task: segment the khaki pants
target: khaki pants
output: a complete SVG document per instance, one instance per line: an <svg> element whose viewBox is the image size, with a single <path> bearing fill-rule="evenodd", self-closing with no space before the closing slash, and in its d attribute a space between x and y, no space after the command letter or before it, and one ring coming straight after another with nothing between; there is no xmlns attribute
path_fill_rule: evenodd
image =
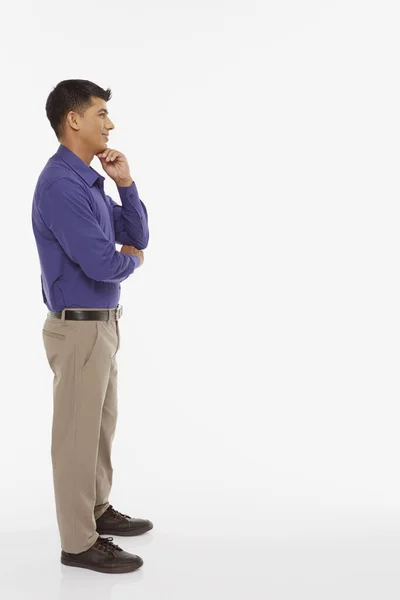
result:
<svg viewBox="0 0 400 600"><path fill-rule="evenodd" d="M112 482L111 448L116 426L117 414L117 367L116 356L120 343L119 322L113 319L107 321L95 320L76 321L65 319L65 308L61 320L48 313L43 326L43 341L48 362L53 373L53 418L51 451L56 511L62 550L73 553L83 552L92 546L98 537L95 520L107 509Z"/></svg>

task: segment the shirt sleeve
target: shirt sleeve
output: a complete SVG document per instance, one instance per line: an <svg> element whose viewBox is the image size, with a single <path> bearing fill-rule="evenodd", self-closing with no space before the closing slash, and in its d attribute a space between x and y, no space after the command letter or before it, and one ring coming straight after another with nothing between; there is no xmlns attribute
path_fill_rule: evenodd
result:
<svg viewBox="0 0 400 600"><path fill-rule="evenodd" d="M128 254L123 254L116 250L115 245L106 237L94 215L86 191L79 183L68 177L64 177L55 181L44 191L38 208L43 220L53 233L65 252L72 261L78 264L86 275L94 280L112 283L119 283L127 278L140 264L139 257Z"/></svg>
<svg viewBox="0 0 400 600"><path fill-rule="evenodd" d="M141 250L147 247L149 239L148 216L146 207L139 197L137 188L134 181L131 186L123 187L117 186L118 191L122 202L122 206L116 203L108 194L107 198L112 208L115 235L115 239L118 244L132 245L136 248Z"/></svg>

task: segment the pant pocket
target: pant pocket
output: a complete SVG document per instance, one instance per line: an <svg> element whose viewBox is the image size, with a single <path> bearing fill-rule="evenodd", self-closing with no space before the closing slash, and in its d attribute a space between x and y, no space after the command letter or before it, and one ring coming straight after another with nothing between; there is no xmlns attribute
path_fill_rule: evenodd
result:
<svg viewBox="0 0 400 600"><path fill-rule="evenodd" d="M44 335L56 338L58 339L65 340L66 336L62 334L57 333L53 331L48 331L50 330L43 329L42 332Z"/></svg>
<svg viewBox="0 0 400 600"><path fill-rule="evenodd" d="M80 342L80 352L79 352L82 361L81 372L85 371L86 368L95 356L95 351L98 344L99 336L99 327L97 321L93 321L88 323L95 326L90 328L86 328L87 322L81 330Z"/></svg>
<svg viewBox="0 0 400 600"><path fill-rule="evenodd" d="M67 343L65 335L43 328L42 331L42 338L48 363L54 375L61 373L62 365L62 359Z"/></svg>
<svg viewBox="0 0 400 600"><path fill-rule="evenodd" d="M118 320L114 323L116 323L117 344L117 347L115 352L112 357L113 360L114 358L118 352L120 347L120 330Z"/></svg>

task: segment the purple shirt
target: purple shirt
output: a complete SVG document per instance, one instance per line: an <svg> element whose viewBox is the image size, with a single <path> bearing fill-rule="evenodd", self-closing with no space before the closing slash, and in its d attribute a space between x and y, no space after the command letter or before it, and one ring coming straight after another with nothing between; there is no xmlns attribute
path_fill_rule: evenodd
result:
<svg viewBox="0 0 400 600"><path fill-rule="evenodd" d="M58 150L48 161L39 176L34 193L32 208L32 224L41 266L41 283L43 300L49 310L58 311L66 307L89 308L115 308L120 300L120 283L129 277L140 264L140 260L137 256L119 253L114 243L131 245L138 249L147 248L149 237L147 211L144 203L140 200L135 183L128 187L117 187L122 205L117 204L104 191L104 177L88 166L74 153L61 143Z"/></svg>

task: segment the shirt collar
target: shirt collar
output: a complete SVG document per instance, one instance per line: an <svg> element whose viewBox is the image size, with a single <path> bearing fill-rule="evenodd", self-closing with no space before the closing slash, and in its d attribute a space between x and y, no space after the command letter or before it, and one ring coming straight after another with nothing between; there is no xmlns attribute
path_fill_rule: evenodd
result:
<svg viewBox="0 0 400 600"><path fill-rule="evenodd" d="M100 179L99 183L101 186L105 179L105 178L94 169L90 166L86 165L86 163L73 152L68 148L62 144L60 144L58 149L56 155L63 160L81 177L82 177L89 186L93 186L97 179Z"/></svg>

